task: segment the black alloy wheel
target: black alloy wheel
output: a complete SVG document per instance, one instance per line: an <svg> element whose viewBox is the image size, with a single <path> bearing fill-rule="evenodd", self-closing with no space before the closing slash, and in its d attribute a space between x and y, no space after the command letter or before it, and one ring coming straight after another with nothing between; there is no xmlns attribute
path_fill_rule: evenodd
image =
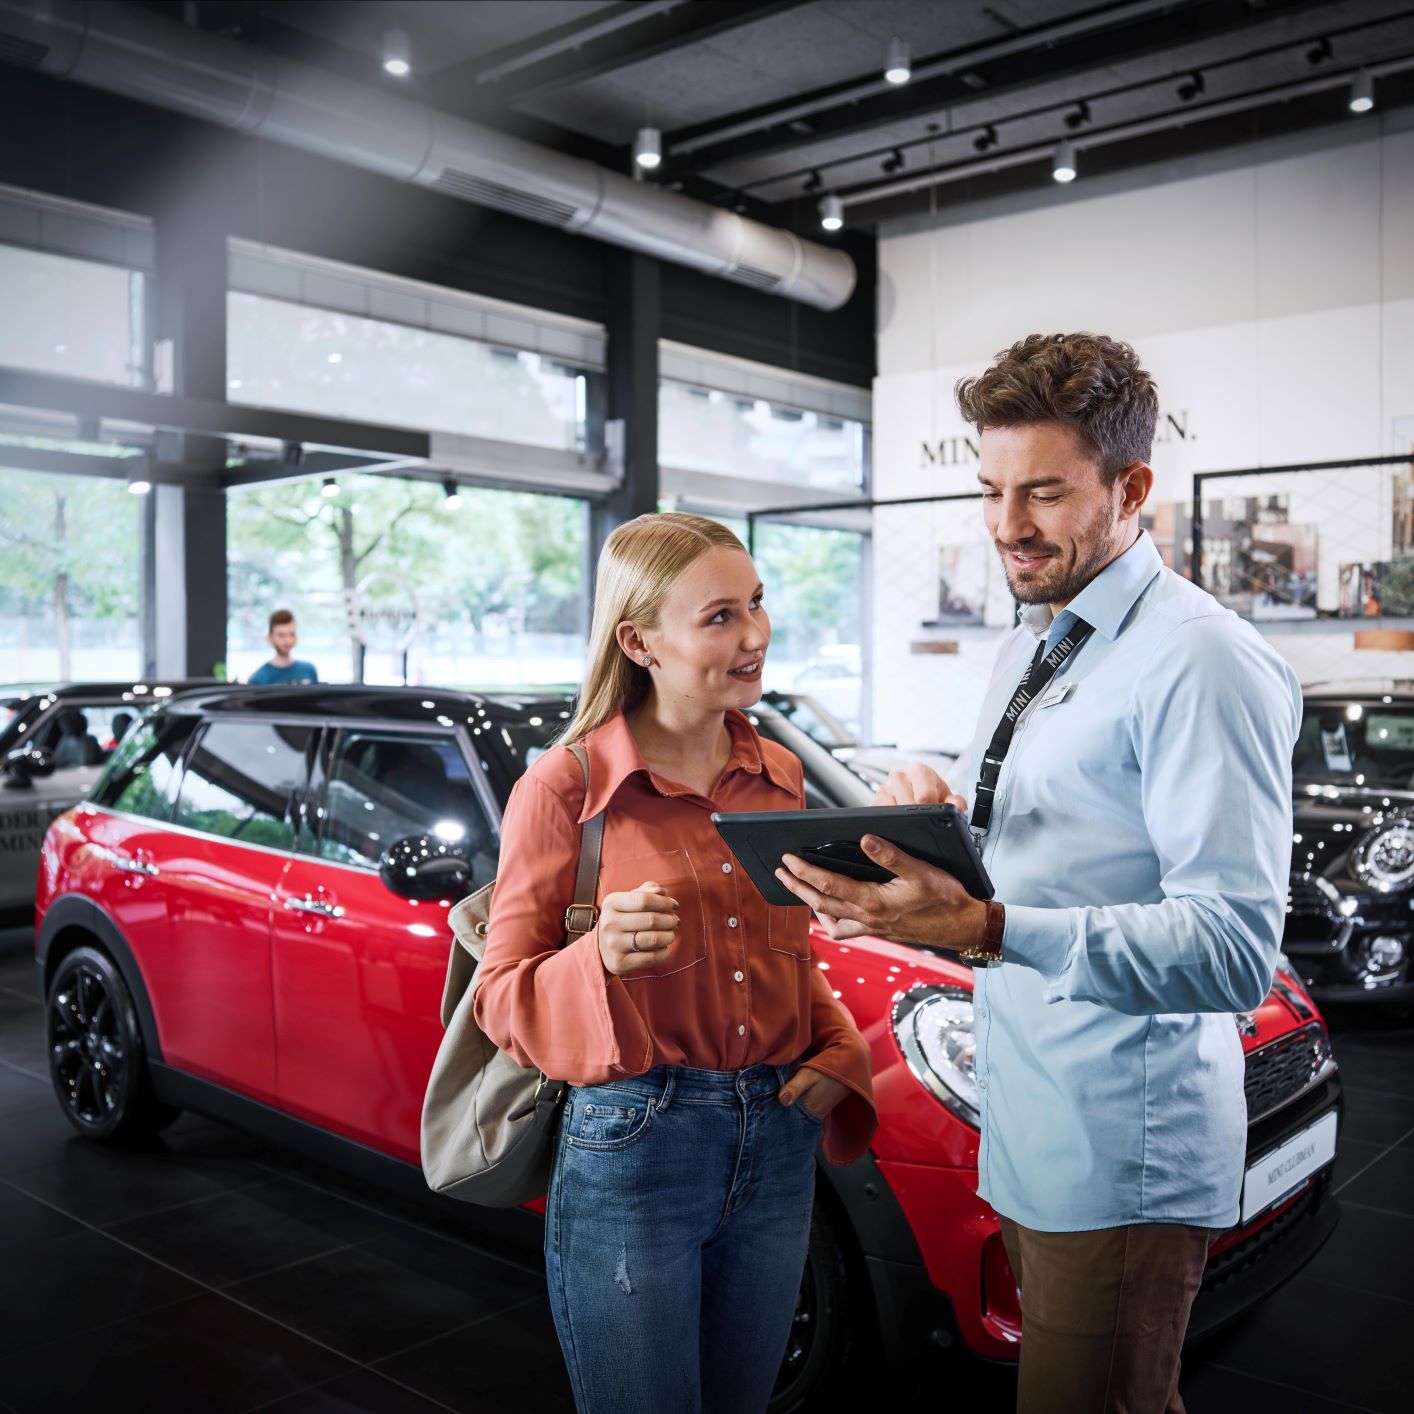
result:
<svg viewBox="0 0 1414 1414"><path fill-rule="evenodd" d="M828 1388L847 1361L850 1343L848 1272L845 1257L829 1217L817 1195L812 1220L806 1263L785 1353L767 1414L789 1414Z"/></svg>
<svg viewBox="0 0 1414 1414"><path fill-rule="evenodd" d="M157 1103L152 1094L136 1014L129 991L111 958L94 948L85 946L75 949L61 961L51 984L46 1012L46 1037L51 1081L66 1118L84 1138L107 1141L153 1133L171 1123L180 1111Z"/></svg>

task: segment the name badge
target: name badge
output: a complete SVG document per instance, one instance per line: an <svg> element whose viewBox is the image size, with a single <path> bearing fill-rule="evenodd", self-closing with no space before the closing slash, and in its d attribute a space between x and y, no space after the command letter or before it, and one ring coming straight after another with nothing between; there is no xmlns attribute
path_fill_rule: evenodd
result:
<svg viewBox="0 0 1414 1414"><path fill-rule="evenodd" d="M1038 706L1038 710L1043 709L1064 703L1072 694L1076 686L1073 681L1062 685L1042 699Z"/></svg>

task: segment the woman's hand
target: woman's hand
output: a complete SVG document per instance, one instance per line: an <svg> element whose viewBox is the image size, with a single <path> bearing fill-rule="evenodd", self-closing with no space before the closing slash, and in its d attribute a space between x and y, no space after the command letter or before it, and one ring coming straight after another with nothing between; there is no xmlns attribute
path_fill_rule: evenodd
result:
<svg viewBox="0 0 1414 1414"><path fill-rule="evenodd" d="M664 961L675 938L678 926L677 902L665 894L659 884L648 880L634 891L609 894L601 902L598 923L599 950L604 967L611 975L623 977L654 968Z"/></svg>
<svg viewBox="0 0 1414 1414"><path fill-rule="evenodd" d="M778 1093L778 1098L783 1105L798 1104L817 1117L823 1118L851 1093L843 1083L805 1065L800 1065Z"/></svg>
<svg viewBox="0 0 1414 1414"><path fill-rule="evenodd" d="M914 763L905 770L893 770L884 784L880 786L871 804L875 806L906 805L933 803L949 803L965 813L967 806L966 799L954 793L946 781L925 763Z"/></svg>

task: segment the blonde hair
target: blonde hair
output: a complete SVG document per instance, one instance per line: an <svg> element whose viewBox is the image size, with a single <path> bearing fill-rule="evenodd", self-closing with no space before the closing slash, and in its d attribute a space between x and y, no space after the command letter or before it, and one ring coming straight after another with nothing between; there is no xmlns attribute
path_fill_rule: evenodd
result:
<svg viewBox="0 0 1414 1414"><path fill-rule="evenodd" d="M683 572L704 554L719 547L746 552L741 540L724 525L701 516L675 512L642 515L616 528L607 539L597 567L594 607L584 679L575 714L558 739L564 743L580 740L620 710L643 699L651 683L647 669L629 658L617 641L617 625L628 620L643 628L657 628L663 600Z"/></svg>

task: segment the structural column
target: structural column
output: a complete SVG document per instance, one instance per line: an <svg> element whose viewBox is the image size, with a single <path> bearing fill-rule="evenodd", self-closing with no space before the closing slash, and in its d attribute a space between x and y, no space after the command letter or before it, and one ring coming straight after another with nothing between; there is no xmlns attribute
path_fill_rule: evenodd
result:
<svg viewBox="0 0 1414 1414"><path fill-rule="evenodd" d="M149 673L164 677L207 676L226 659L227 603L227 557L225 495L222 484L227 448L222 439L162 431L157 437L157 459L175 475L155 486L147 519L146 551L154 561L143 582L152 588L145 614L145 646ZM153 300L154 368L158 391L220 401L226 397L226 338L227 234L221 203L192 199L206 189L202 181L194 180L177 183L186 200L157 214Z"/></svg>
<svg viewBox="0 0 1414 1414"><path fill-rule="evenodd" d="M658 509L660 486L658 455L658 409L660 302L660 266L654 258L625 251L613 251L608 254L607 381L607 418L621 424L624 479L620 488L593 510L591 544L595 560L605 539L618 524Z"/></svg>

